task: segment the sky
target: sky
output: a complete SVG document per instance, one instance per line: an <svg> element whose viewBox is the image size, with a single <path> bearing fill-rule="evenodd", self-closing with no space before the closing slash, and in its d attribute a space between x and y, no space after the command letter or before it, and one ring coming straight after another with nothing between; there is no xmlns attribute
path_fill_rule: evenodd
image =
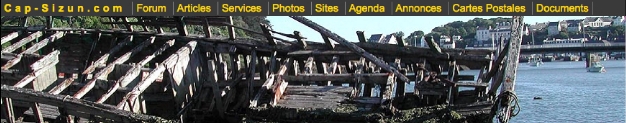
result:
<svg viewBox="0 0 626 123"><path fill-rule="evenodd" d="M372 34L389 34L394 32L403 31L407 35L414 31L421 30L427 34L434 28L455 21L467 21L476 18L491 18L504 17L509 18L512 16L304 16L307 18L328 29L351 42L358 42L356 31L364 31L366 39ZM279 32L288 33L293 33L293 31L298 31L309 41L323 42L321 35L314 30L294 20L287 16L268 16L267 18L273 26L272 29ZM546 22L573 19L583 19L588 16L524 16L524 22L530 24L534 24L538 22ZM284 39L291 39L286 37L277 36Z"/></svg>

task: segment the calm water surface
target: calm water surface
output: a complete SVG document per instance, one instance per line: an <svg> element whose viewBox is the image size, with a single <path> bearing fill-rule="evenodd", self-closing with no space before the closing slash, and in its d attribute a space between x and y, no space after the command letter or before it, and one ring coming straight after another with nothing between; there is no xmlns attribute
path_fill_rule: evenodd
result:
<svg viewBox="0 0 626 123"><path fill-rule="evenodd" d="M511 119L510 123L625 123L625 102L625 70L625 60L614 60L612 61L603 61L607 73L592 73L586 72L585 66L585 62L581 61L573 62L545 62L542 66L536 67L532 67L524 63L519 65L516 84L516 91L521 109L519 114ZM474 70L462 71L461 74L467 74L476 75L480 71ZM533 97L542 97L542 100L534 100ZM407 92L412 92L413 88L407 88ZM406 87L412 87L412 84Z"/></svg>
<svg viewBox="0 0 626 123"><path fill-rule="evenodd" d="M510 121L514 123L625 123L625 61L621 60L615 61L603 61L607 71L606 73L590 73L585 71L585 62L545 62L545 64L539 67L531 67L522 63L518 71L516 90L521 108L519 115ZM532 100L536 96L542 97L542 100Z"/></svg>

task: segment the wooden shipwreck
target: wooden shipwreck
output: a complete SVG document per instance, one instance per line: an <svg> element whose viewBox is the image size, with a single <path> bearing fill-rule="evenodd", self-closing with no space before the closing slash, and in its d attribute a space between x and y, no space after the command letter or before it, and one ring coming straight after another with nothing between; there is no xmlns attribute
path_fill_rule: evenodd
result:
<svg viewBox="0 0 626 123"><path fill-rule="evenodd" d="M317 31L324 37L323 43L307 41L300 32L284 33L275 31L262 24L263 32L256 32L233 25L232 17L226 16L194 17L102 17L111 20L103 23L115 25L113 29L56 28L51 24L53 17L47 17L48 25L40 27L25 27L26 20L17 26L2 26L2 44L7 46L2 48L2 120L9 122L41 122L48 121L71 122L238 122L417 122L433 120L455 122L491 122L494 115L494 106L503 106L493 101L499 101L496 91L502 83L506 71L504 61L507 52L519 45L511 43L503 51L456 49L440 49L432 38L427 38L429 48L408 46L399 37L396 44L385 44L366 42L363 31L357 31L358 42L352 42L303 17L295 16L291 18ZM443 78L456 82L456 86L431 87L423 84L428 72L436 72ZM242 30L267 37L263 39L235 38L235 29ZM211 36L210 28L219 26L227 27L229 34L226 38ZM460 70L463 65L481 67L479 75L461 75ZM187 33L188 25L202 26L207 35L194 36ZM177 33L162 32L165 27L177 29ZM288 41L272 35L281 35L293 39ZM9 18L25 20L26 16ZM136 18L137 22L130 22L128 18ZM414 92L406 92L407 88L413 88ZM144 29L132 29L140 26ZM518 42L515 37L511 42Z"/></svg>

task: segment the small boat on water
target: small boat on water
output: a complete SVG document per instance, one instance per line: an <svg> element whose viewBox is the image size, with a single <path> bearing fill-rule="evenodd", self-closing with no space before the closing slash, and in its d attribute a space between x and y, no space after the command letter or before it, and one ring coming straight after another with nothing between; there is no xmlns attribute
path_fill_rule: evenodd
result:
<svg viewBox="0 0 626 123"><path fill-rule="evenodd" d="M537 67L543 64L542 59L539 57L531 56L529 59L528 63L530 66Z"/></svg>
<svg viewBox="0 0 626 123"><path fill-rule="evenodd" d="M599 62L592 62L590 66L587 68L587 72L603 73L606 72L606 71L603 65Z"/></svg>

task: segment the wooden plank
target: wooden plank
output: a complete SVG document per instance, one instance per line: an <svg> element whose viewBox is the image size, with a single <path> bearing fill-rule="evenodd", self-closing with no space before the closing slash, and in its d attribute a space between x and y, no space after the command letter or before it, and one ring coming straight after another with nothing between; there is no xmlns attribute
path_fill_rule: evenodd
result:
<svg viewBox="0 0 626 123"><path fill-rule="evenodd" d="M123 76L118 79L111 88L96 101L98 103L102 103L105 101L121 87L125 87L138 77L142 71L141 69L149 62L158 55L159 55L164 51L174 45L175 40L173 39L168 41L160 48L151 55L147 56L141 61L132 68Z"/></svg>
<svg viewBox="0 0 626 123"><path fill-rule="evenodd" d="M372 62L383 69L387 71L389 71L395 74L401 81L406 83L410 82L408 78L400 73L397 69L393 68L384 62L368 52L345 39L333 33L329 30L301 16L290 16L290 17L299 22L323 34L327 35L332 39L342 45L346 46L346 47L367 59L367 60Z"/></svg>
<svg viewBox="0 0 626 123"><path fill-rule="evenodd" d="M37 102L50 105L55 106L62 108L66 108L68 110L84 112L90 114L113 120L119 122L139 122L170 121L158 117L141 114L137 114L127 111L119 110L112 106L103 104L99 104L84 100L68 97L64 95L55 95L44 92L37 91L30 89L20 88L6 85L2 85L1 90L3 98L11 98L17 100L22 100L30 102Z"/></svg>
<svg viewBox="0 0 626 123"><path fill-rule="evenodd" d="M250 103L250 107L256 107L259 100L263 95L267 94L267 92L274 84L274 83L278 81L278 79L276 78L281 77L276 75L281 75L285 73L287 71L288 67L289 66L293 64L293 59L287 58L286 59L277 72L277 73L270 75L269 77L264 83Z"/></svg>
<svg viewBox="0 0 626 123"><path fill-rule="evenodd" d="M16 38L20 35L21 32L17 31L18 32L13 32L1 38L1 44L7 43L8 42Z"/></svg>
<svg viewBox="0 0 626 123"><path fill-rule="evenodd" d="M52 52L40 59L34 63L30 65L30 66L33 71L36 71L42 68L47 67L47 65L49 65L55 61L53 60L58 60L60 52L61 51L56 50Z"/></svg>
<svg viewBox="0 0 626 123"><path fill-rule="evenodd" d="M150 72L148 76L144 80L140 82L132 89L134 91L129 92L122 100L117 106L118 109L124 109L124 108L127 104L127 102L136 100L142 93L144 91L158 78L163 74L166 69L166 67L172 67L177 63L176 61L180 58L185 58L180 56L186 56L184 55L178 55L180 54L187 53L192 51L196 48L197 42L195 41L190 41L187 45L181 48L175 53L171 55L166 59L158 66Z"/></svg>
<svg viewBox="0 0 626 123"><path fill-rule="evenodd" d="M133 35L129 35L123 41L119 43L109 50L109 52L103 55L97 60L92 63L83 73L84 74L88 74L94 72L96 68L100 66L105 65L109 58L111 58L111 54L112 55L116 53L123 47L127 45L128 43L133 41ZM117 39L115 38L114 37L112 42L113 42Z"/></svg>
<svg viewBox="0 0 626 123"><path fill-rule="evenodd" d="M48 93L53 94L60 94L62 92L74 82L74 78L65 78L65 80L64 81L60 83L52 89L49 91L48 92Z"/></svg>
<svg viewBox="0 0 626 123"><path fill-rule="evenodd" d="M53 34L47 38L43 40L42 40L34 45L30 47L22 53L34 53L42 48L46 46L50 43L65 36L65 32L60 31Z"/></svg>
<svg viewBox="0 0 626 123"><path fill-rule="evenodd" d="M31 65L31 67L33 70L34 71L15 84L13 85L16 87L23 87L29 84L33 81L40 75L46 71L50 68L55 67L55 66L59 61L58 57L59 53L59 51L57 50L47 55L43 58Z"/></svg>
<svg viewBox="0 0 626 123"><path fill-rule="evenodd" d="M153 43L155 39L155 37L151 37L138 46L133 49L106 66L106 67L96 74L94 76L87 84L76 93L72 97L80 99L86 94L95 86L96 82L99 78L107 75L111 73L114 69L116 64L121 64L127 61L130 57L143 50L143 48L147 47L148 45Z"/></svg>
<svg viewBox="0 0 626 123"><path fill-rule="evenodd" d="M1 69L4 70L8 70L12 67L17 64L21 61L23 55L17 55L17 56L12 58L11 60L7 61L8 62L4 65L3 65Z"/></svg>
<svg viewBox="0 0 626 123"><path fill-rule="evenodd" d="M16 50L26 44L42 36L42 32L40 31L36 31L38 32L32 33L28 36L15 43L8 47L2 49L2 52L12 52Z"/></svg>
<svg viewBox="0 0 626 123"><path fill-rule="evenodd" d="M500 105L503 106L499 111L505 114L502 118L500 118L502 122L508 122L514 113L512 108L513 106L509 104L513 101L513 97L511 95L515 95L515 85L517 69L519 64L520 49L522 41L523 34L522 34L524 26L524 21L523 23L524 17L522 16L513 16L513 23L511 29L511 37L509 43L511 44L511 48L507 54L508 58L505 63L505 71L503 79L504 82L502 88L500 89L501 94L505 94Z"/></svg>

